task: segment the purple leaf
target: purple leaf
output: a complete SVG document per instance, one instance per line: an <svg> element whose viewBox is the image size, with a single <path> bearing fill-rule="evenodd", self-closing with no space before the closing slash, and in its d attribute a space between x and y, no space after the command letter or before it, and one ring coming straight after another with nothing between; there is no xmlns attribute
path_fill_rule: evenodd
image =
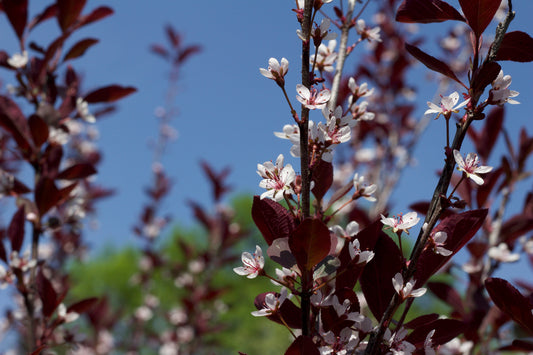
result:
<svg viewBox="0 0 533 355"><path fill-rule="evenodd" d="M306 336L300 335L294 341L285 352L285 355L320 355L320 352L317 347L313 342L312 338Z"/></svg>
<svg viewBox="0 0 533 355"><path fill-rule="evenodd" d="M531 311L533 304L529 299L524 296L506 280L498 278L488 278L485 282L485 286L490 297L497 307L512 318L517 323L532 334L533 334L533 315Z"/></svg>
<svg viewBox="0 0 533 355"><path fill-rule="evenodd" d="M22 41L23 36L25 28L27 23L28 11L28 0L3 0L2 3L3 7L8 19L12 26L20 41Z"/></svg>
<svg viewBox="0 0 533 355"><path fill-rule="evenodd" d="M459 80L455 74L447 64L432 56L424 52L418 48L407 43L406 42L405 47L408 52L421 62L429 69L440 73L454 80L466 88L466 86Z"/></svg>
<svg viewBox="0 0 533 355"><path fill-rule="evenodd" d="M91 92L85 97L85 101L89 103L104 102L112 102L116 101L137 91L137 89L132 87L123 87L119 85L109 85L111 86L104 87Z"/></svg>
<svg viewBox="0 0 533 355"><path fill-rule="evenodd" d="M459 0L460 5L467 20L468 25L470 26L478 39L492 20L501 3L502 0Z"/></svg>
<svg viewBox="0 0 533 355"><path fill-rule="evenodd" d="M456 20L466 22L466 20L456 9L445 2L440 0L404 0L399 7L396 16L396 21L408 23L428 23L441 22L449 20Z"/></svg>
<svg viewBox="0 0 533 355"><path fill-rule="evenodd" d="M254 196L252 207L252 217L256 225L262 234L269 247L275 239L289 237L296 227L294 217L283 207L278 203L269 199L262 199L258 196Z"/></svg>
<svg viewBox="0 0 533 355"><path fill-rule="evenodd" d="M320 160L319 164L316 164L312 171L312 179L315 183L312 191L315 196L317 200L321 201L324 196L327 192L331 186L333 182L333 167L331 163Z"/></svg>
<svg viewBox="0 0 533 355"><path fill-rule="evenodd" d="M88 163L79 163L68 168L61 172L57 175L57 179L64 179L68 180L77 179L82 179L90 176L97 173L96 169L94 168L92 164Z"/></svg>
<svg viewBox="0 0 533 355"><path fill-rule="evenodd" d="M500 47L496 55L496 60L509 60L519 62L528 62L533 61L533 38L526 33L521 31L515 31L506 33L504 37Z"/></svg>
<svg viewBox="0 0 533 355"><path fill-rule="evenodd" d="M86 51L89 48L95 44L99 42L99 40L97 39L92 38L88 38L79 41L71 47L72 48L68 51L63 60L65 61L77 58L83 55Z"/></svg>
<svg viewBox="0 0 533 355"><path fill-rule="evenodd" d="M289 245L292 253L295 257L299 267L302 272L305 270L310 271L321 261L328 255L331 247L331 238L329 229L321 220L313 218L307 218L299 225L289 237Z"/></svg>
<svg viewBox="0 0 533 355"><path fill-rule="evenodd" d="M57 0L58 12L57 20L62 31L64 32L76 22L82 11L86 3L86 0Z"/></svg>
<svg viewBox="0 0 533 355"><path fill-rule="evenodd" d="M25 207L23 204L14 214L10 223L7 231L7 235L11 242L11 250L14 251L20 252L23 243L25 230Z"/></svg>

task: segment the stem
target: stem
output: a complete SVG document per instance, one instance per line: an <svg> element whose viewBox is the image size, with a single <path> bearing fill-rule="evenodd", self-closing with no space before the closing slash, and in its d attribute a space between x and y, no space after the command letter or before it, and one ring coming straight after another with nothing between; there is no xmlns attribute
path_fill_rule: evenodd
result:
<svg viewBox="0 0 533 355"><path fill-rule="evenodd" d="M301 108L301 119L299 123L300 137L300 157L302 184L301 193L301 205L302 217L306 218L310 216L310 181L311 179L309 167L308 127L309 117L309 109L302 105ZM309 89L310 85L309 60L310 56L310 38L312 10L313 0L305 0L304 11L302 26L303 35L305 39L302 43L302 61L301 76L302 84ZM310 277L312 285L312 275L306 270L302 270L302 283L301 300L302 322L302 335L307 337L310 333L309 324L309 317L311 309L310 304Z"/></svg>
<svg viewBox="0 0 533 355"><path fill-rule="evenodd" d="M342 25L341 34L341 38L340 42L336 69L333 80L331 90L331 96L328 105L329 110L333 111L336 108L337 104L339 89L344 65L347 54L346 50L347 46L349 31L351 27L351 22L355 4L355 0L350 6L346 14L345 19Z"/></svg>

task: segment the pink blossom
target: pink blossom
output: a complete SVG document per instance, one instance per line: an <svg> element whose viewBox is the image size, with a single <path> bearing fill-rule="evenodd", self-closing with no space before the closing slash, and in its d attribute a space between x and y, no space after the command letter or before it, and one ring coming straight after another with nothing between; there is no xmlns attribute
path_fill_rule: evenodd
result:
<svg viewBox="0 0 533 355"><path fill-rule="evenodd" d="M265 297L264 303L264 307L257 311L251 312L252 315L257 317L264 316L268 316L273 314L277 312L283 303L287 298L288 292L287 288L283 287L279 293L268 293Z"/></svg>
<svg viewBox="0 0 533 355"><path fill-rule="evenodd" d="M433 249L434 252L443 256L448 256L452 254L452 251L448 250L443 247L448 236L446 232L439 231L432 236L432 241L434 246Z"/></svg>
<svg viewBox="0 0 533 355"><path fill-rule="evenodd" d="M510 104L519 104L519 102L511 98L518 96L519 92L508 89L512 81L512 80L510 75L503 75L503 70L500 71L497 77L492 83L492 88L489 92L489 103L496 105L502 105L506 102Z"/></svg>
<svg viewBox="0 0 533 355"><path fill-rule="evenodd" d="M420 218L418 217L416 212L409 212L404 215L400 215L388 218L382 215L381 216L381 222L386 226L392 229L394 233L399 232L397 231L402 230L406 232L420 221Z"/></svg>
<svg viewBox="0 0 533 355"><path fill-rule="evenodd" d="M492 171L493 167L487 166L479 166L479 162L477 154L473 153L469 153L464 161L463 158L458 150L454 150L453 152L455 160L457 164L457 169L463 172L469 178L473 180L476 184L481 185L484 183L484 180L476 174L483 174Z"/></svg>
<svg viewBox="0 0 533 355"><path fill-rule="evenodd" d="M281 201L284 197L285 194L293 194L292 184L295 179L295 174L294 170L290 164L283 166L284 158L281 153L277 158L275 166L272 162L267 162L257 165L257 172L263 179L259 184L260 187L267 190L261 195L261 199L268 197L276 201Z"/></svg>
<svg viewBox="0 0 533 355"><path fill-rule="evenodd" d="M456 105L459 99L459 95L458 92L454 92L448 96L441 96L440 106L431 102L427 102L429 109L425 111L424 115L425 114L437 113L436 119L442 114L447 118L449 118L453 112L457 113L461 107L465 106L470 100L469 98L458 105Z"/></svg>
<svg viewBox="0 0 533 355"><path fill-rule="evenodd" d="M298 94L297 99L304 106L309 109L321 109L325 107L330 98L331 94L328 89L323 89L318 93L316 89L312 87L311 92L308 88L301 84L298 84L296 88Z"/></svg>
<svg viewBox="0 0 533 355"><path fill-rule="evenodd" d="M427 290L425 288L413 289L416 282L415 280L411 280L404 284L403 277L401 273L397 273L392 280L393 286L396 291L403 300L410 297L419 297L425 294Z"/></svg>
<svg viewBox="0 0 533 355"><path fill-rule="evenodd" d="M258 246L256 246L256 250L253 255L248 252L243 252L241 258L243 266L234 268L234 272L242 276L246 276L251 279L257 277L263 269L264 265L264 258L262 253L262 249Z"/></svg>
<svg viewBox="0 0 533 355"><path fill-rule="evenodd" d="M374 41L380 42L382 41L379 32L380 34L380 27L378 26L371 28L367 27L365 22L363 19L359 19L356 23L356 30L359 35L361 35L361 39L364 40L368 40L369 42Z"/></svg>
<svg viewBox="0 0 533 355"><path fill-rule="evenodd" d="M288 71L289 61L285 58L281 58L281 65L276 58L270 58L268 62L268 69L260 68L260 73L267 78L275 81L280 86L284 86L284 78Z"/></svg>

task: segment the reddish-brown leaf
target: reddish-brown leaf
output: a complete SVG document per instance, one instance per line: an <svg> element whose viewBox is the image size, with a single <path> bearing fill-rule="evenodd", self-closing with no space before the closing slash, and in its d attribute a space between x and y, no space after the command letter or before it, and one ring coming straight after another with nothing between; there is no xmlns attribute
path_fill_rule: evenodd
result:
<svg viewBox="0 0 533 355"><path fill-rule="evenodd" d="M466 20L456 9L445 2L440 0L404 0L399 7L396 16L396 21L408 23L428 23L441 22L449 20L456 20L466 22Z"/></svg>
<svg viewBox="0 0 533 355"><path fill-rule="evenodd" d="M477 152L483 161L487 162L503 126L504 116L504 106L494 106L484 120L485 122L482 131L478 134L474 133L470 135L476 147ZM474 131L469 129L469 133Z"/></svg>
<svg viewBox="0 0 533 355"><path fill-rule="evenodd" d="M472 90L472 95L481 95L486 87L492 83L496 78L501 70L501 66L498 63L491 61L487 62L484 62L482 66L477 70L475 72L472 78L472 82L471 86Z"/></svg>
<svg viewBox="0 0 533 355"><path fill-rule="evenodd" d="M286 351L284 355L318 355L321 353L316 346L311 338L306 336L300 335L293 342Z"/></svg>
<svg viewBox="0 0 533 355"><path fill-rule="evenodd" d="M11 244L11 250L19 252L22 246L24 238L25 228L25 207L23 204L14 214L10 223L7 231L7 235L10 240Z"/></svg>
<svg viewBox="0 0 533 355"><path fill-rule="evenodd" d="M416 281L416 287L420 287L435 273L473 237L482 225L488 212L488 209L479 209L465 212L444 218L434 229L432 233L436 233L440 231L447 233L447 237L444 248L453 252L448 256L437 254L430 248L423 251L418 260L414 278Z"/></svg>
<svg viewBox="0 0 533 355"><path fill-rule="evenodd" d="M269 247L275 239L289 237L296 227L294 217L283 207L278 203L269 199L262 199L258 196L254 196L252 207L252 217L256 225L262 234Z"/></svg>
<svg viewBox="0 0 533 355"><path fill-rule="evenodd" d="M2 3L5 12L18 38L22 41L23 36L25 28L27 23L28 11L28 0L3 0Z"/></svg>
<svg viewBox="0 0 533 355"><path fill-rule="evenodd" d="M38 271L36 283L37 285L37 289L40 298L42 302L42 312L45 317L49 318L53 313L59 304L58 299L58 295L52 285L51 281L43 274L42 269Z"/></svg>
<svg viewBox="0 0 533 355"><path fill-rule="evenodd" d="M70 312L75 312L79 314L84 313L88 311L96 305L99 301L99 299L95 297L91 297L93 298L87 298L73 304L67 308L67 313Z"/></svg>
<svg viewBox="0 0 533 355"><path fill-rule="evenodd" d="M83 55L87 50L89 48L95 44L99 42L99 40L97 39L92 38L88 38L79 41L70 48L70 49L65 56L63 60L65 61L77 58Z"/></svg>
<svg viewBox="0 0 533 355"><path fill-rule="evenodd" d="M313 168L312 175L312 179L314 182L314 186L312 191L318 201L321 201L323 197L327 192L331 186L333 182L333 167L331 163L322 160Z"/></svg>
<svg viewBox="0 0 533 355"><path fill-rule="evenodd" d="M440 315L435 313L430 313L432 314L428 314L417 317L414 319L404 324L404 327L408 329L413 329L432 322L438 319L439 319Z"/></svg>
<svg viewBox="0 0 533 355"><path fill-rule="evenodd" d="M57 0L58 12L57 20L62 31L64 32L76 22L82 11L86 3L86 0Z"/></svg>
<svg viewBox="0 0 533 355"><path fill-rule="evenodd" d="M480 208L488 207L490 206L485 206L491 193L500 179L503 173L503 168L499 168L488 173L483 176L484 181L483 185L479 186L476 192L476 197L477 207Z"/></svg>
<svg viewBox="0 0 533 355"><path fill-rule="evenodd" d="M61 172L57 175L57 179L63 179L67 180L78 179L82 179L97 173L96 169L94 168L92 164L88 163L79 163L68 168Z"/></svg>
<svg viewBox="0 0 533 355"><path fill-rule="evenodd" d="M197 45L192 45L187 47L182 51L180 52L178 56L175 60L176 63L182 63L186 60L192 55L201 52L201 47Z"/></svg>
<svg viewBox="0 0 533 355"><path fill-rule="evenodd" d="M365 298L372 313L377 319L381 318L395 292L392 281L395 274L401 271L403 264L403 258L397 246L391 238L385 234L381 234L374 249L375 256L365 267L360 279L360 284Z"/></svg>
<svg viewBox="0 0 533 355"><path fill-rule="evenodd" d="M406 340L418 348L423 347L427 336L430 331L435 330L435 332L431 338L432 342L432 345L437 346L448 342L464 332L466 328L465 322L453 319L438 319L434 321L423 325L413 330L406 338Z"/></svg>
<svg viewBox="0 0 533 355"><path fill-rule="evenodd" d="M132 87L125 87L118 85L109 85L111 86L104 87L91 92L85 97L85 101L89 103L104 102L112 102L116 101L137 91L137 89Z"/></svg>
<svg viewBox="0 0 533 355"><path fill-rule="evenodd" d="M0 236L0 259L4 261L6 263L8 263L7 258L7 254L3 241L4 238L3 237L4 233L1 233Z"/></svg>
<svg viewBox="0 0 533 355"><path fill-rule="evenodd" d="M533 315L531 311L533 307L533 303L524 296L514 287L510 283L503 279L497 278L488 278L485 282L485 286L490 297L497 307L501 309L505 313L511 317L514 321L520 325L531 334L533 334Z"/></svg>
<svg viewBox="0 0 533 355"><path fill-rule="evenodd" d="M53 180L49 178L43 177L39 181L36 185L35 192L35 202L40 216L42 216L59 202L60 198L59 191L55 185Z"/></svg>
<svg viewBox="0 0 533 355"><path fill-rule="evenodd" d="M429 69L440 73L444 75L457 82L466 88L466 86L460 81L452 70L447 64L436 58L424 52L415 46L406 43L405 47L408 52L421 62Z"/></svg>
<svg viewBox="0 0 533 355"><path fill-rule="evenodd" d="M6 96L0 96L0 125L10 133L17 144L22 153L26 156L31 150L31 146L29 141L30 135L28 124L24 115L16 103Z"/></svg>
<svg viewBox="0 0 533 355"><path fill-rule="evenodd" d="M469 25L473 31L478 39L492 20L501 3L502 0L459 0L460 5Z"/></svg>
<svg viewBox="0 0 533 355"><path fill-rule="evenodd" d="M509 60L519 62L528 62L533 61L533 38L526 33L521 31L513 31L505 34L503 40L499 49L496 55L496 60Z"/></svg>
<svg viewBox="0 0 533 355"><path fill-rule="evenodd" d="M87 15L83 16L80 17L80 20L78 26L81 27L100 20L113 14L114 12L112 9L106 6L102 6L97 8Z"/></svg>
<svg viewBox="0 0 533 355"><path fill-rule="evenodd" d="M295 257L300 270L304 271L305 270L310 271L321 261L327 256L330 250L331 246L330 232L327 226L319 219L311 218L307 218L299 225L289 237L289 245L292 253Z"/></svg>
<svg viewBox="0 0 533 355"><path fill-rule="evenodd" d="M181 38L180 36L171 25L167 25L166 27L165 25L165 31L170 42L173 48L177 48L179 47L181 42Z"/></svg>
<svg viewBox="0 0 533 355"><path fill-rule="evenodd" d="M52 4L47 7L44 11L34 17L28 25L29 30L31 30L39 24L47 20L57 16L58 10L57 4Z"/></svg>
<svg viewBox="0 0 533 355"><path fill-rule="evenodd" d="M48 140L49 134L49 130L48 126L44 120L40 117L34 114L29 117L28 122L29 127L32 138L34 143L37 148L39 148Z"/></svg>

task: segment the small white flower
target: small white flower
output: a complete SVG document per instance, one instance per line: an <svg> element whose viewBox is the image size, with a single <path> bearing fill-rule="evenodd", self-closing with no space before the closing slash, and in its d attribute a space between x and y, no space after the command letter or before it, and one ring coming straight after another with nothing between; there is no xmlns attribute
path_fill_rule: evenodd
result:
<svg viewBox="0 0 533 355"><path fill-rule="evenodd" d="M241 258L243 266L234 268L234 272L242 276L246 276L251 279L257 277L263 269L264 265L264 258L262 253L262 249L258 246L256 246L256 250L253 255L248 252L243 252Z"/></svg>
<svg viewBox="0 0 533 355"><path fill-rule="evenodd" d="M377 186L376 184L366 185L364 183L364 176L359 176L357 172L354 176L353 181L356 195L357 193L362 197L371 202L376 202L376 197L372 196L377 190Z"/></svg>
<svg viewBox="0 0 533 355"><path fill-rule="evenodd" d="M446 232L439 231L432 236L433 246L434 244L433 251L437 254L439 254L443 256L448 256L452 254L452 251L450 250L445 249L443 246L448 236Z"/></svg>
<svg viewBox="0 0 533 355"><path fill-rule="evenodd" d="M281 65L276 58L270 58L268 62L268 69L260 68L260 73L267 78L276 81L277 85L284 86L284 78L288 71L289 61L285 58L281 58Z"/></svg>
<svg viewBox="0 0 533 355"><path fill-rule="evenodd" d="M381 222L386 226L392 229L394 233L399 232L397 231L402 230L408 233L408 230L418 223L420 220L416 212L409 212L404 215L393 216L388 218L382 215L381 216Z"/></svg>
<svg viewBox="0 0 533 355"><path fill-rule="evenodd" d="M490 248L489 247L488 253L489 257L500 262L505 262L509 263L517 261L520 259L520 255L517 253L512 254L506 243L501 243L497 246L494 246Z"/></svg>
<svg viewBox="0 0 533 355"><path fill-rule="evenodd" d="M252 315L258 317L263 316L267 316L271 315L277 311L281 306L286 299L287 299L288 291L286 287L282 287L279 295L272 293L268 293L265 297L264 303L264 308L257 311L251 312Z"/></svg>
<svg viewBox="0 0 533 355"><path fill-rule="evenodd" d="M481 185L484 183L484 180L476 174L484 174L492 171L493 167L487 166L479 166L479 160L477 154L473 153L469 153L464 161L463 158L459 151L454 149L453 153L455 160L457 164L457 169L464 172L468 178L472 179L476 184Z"/></svg>
<svg viewBox="0 0 533 355"><path fill-rule="evenodd" d="M261 196L261 199L268 197L276 201L281 201L284 197L285 193L289 195L293 193L293 190L291 186L294 181L296 176L294 170L290 164L283 166L284 158L281 153L277 158L275 166L272 162L267 162L257 165L257 173L264 179L259 183L259 187L267 189Z"/></svg>
<svg viewBox="0 0 533 355"><path fill-rule="evenodd" d="M512 80L510 75L503 75L503 70L500 71L497 77L492 83L492 88L489 92L489 104L502 105L506 102L510 104L519 104L519 102L511 98L518 96L519 92L508 89L512 81Z"/></svg>
<svg viewBox="0 0 533 355"><path fill-rule="evenodd" d="M296 88L298 94L297 99L300 103L309 109L321 109L325 107L331 96L330 90L326 89L322 90L318 93L316 89L312 87L311 92L308 88L301 84L298 84Z"/></svg>
<svg viewBox="0 0 533 355"><path fill-rule="evenodd" d="M428 101L427 104L429 108L424 114L437 113L436 119L442 114L448 119L451 115L452 112L458 113L460 108L461 108L467 104L470 100L470 98L464 101L458 105L456 105L459 99L459 95L458 92L454 92L448 96L441 96L440 106Z"/></svg>
<svg viewBox="0 0 533 355"><path fill-rule="evenodd" d="M359 86L357 85L354 78L350 77L348 82L348 86L352 94L358 98L371 96L374 92L374 88L373 88L369 90L368 88L368 84L365 82L363 83Z"/></svg>
<svg viewBox="0 0 533 355"><path fill-rule="evenodd" d="M79 314L75 312L67 312L67 310L64 304L62 303L58 306L57 311L58 317L62 319L65 323L69 323L74 321L78 319L79 318Z"/></svg>
<svg viewBox="0 0 533 355"><path fill-rule="evenodd" d="M416 282L415 280L411 280L404 284L404 281L401 273L397 273L392 280L393 286L397 293L404 299L411 297L419 297L425 294L427 290L425 288L413 289Z"/></svg>
<svg viewBox="0 0 533 355"><path fill-rule="evenodd" d="M359 35L360 35L362 40L368 40L369 42L374 41L380 42L382 41L379 32L380 34L380 27L378 26L371 28L367 27L365 22L363 19L359 19L356 23L356 30Z"/></svg>
<svg viewBox="0 0 533 355"><path fill-rule="evenodd" d="M28 61L28 55L27 51L23 51L21 55L21 53L17 53L13 54L10 58L7 59L7 63L11 66L15 68L21 68L25 67Z"/></svg>
<svg viewBox="0 0 533 355"><path fill-rule="evenodd" d="M375 255L373 251L361 251L360 246L359 240L358 239L354 239L349 245L349 253L352 260L357 256L359 256L359 258L357 264L367 263L371 261Z"/></svg>
<svg viewBox="0 0 533 355"><path fill-rule="evenodd" d="M78 113L83 120L89 123L95 123L96 121L95 116L91 114L90 115L88 104L83 98L79 97L78 97L76 101L76 108L78 112Z"/></svg>

